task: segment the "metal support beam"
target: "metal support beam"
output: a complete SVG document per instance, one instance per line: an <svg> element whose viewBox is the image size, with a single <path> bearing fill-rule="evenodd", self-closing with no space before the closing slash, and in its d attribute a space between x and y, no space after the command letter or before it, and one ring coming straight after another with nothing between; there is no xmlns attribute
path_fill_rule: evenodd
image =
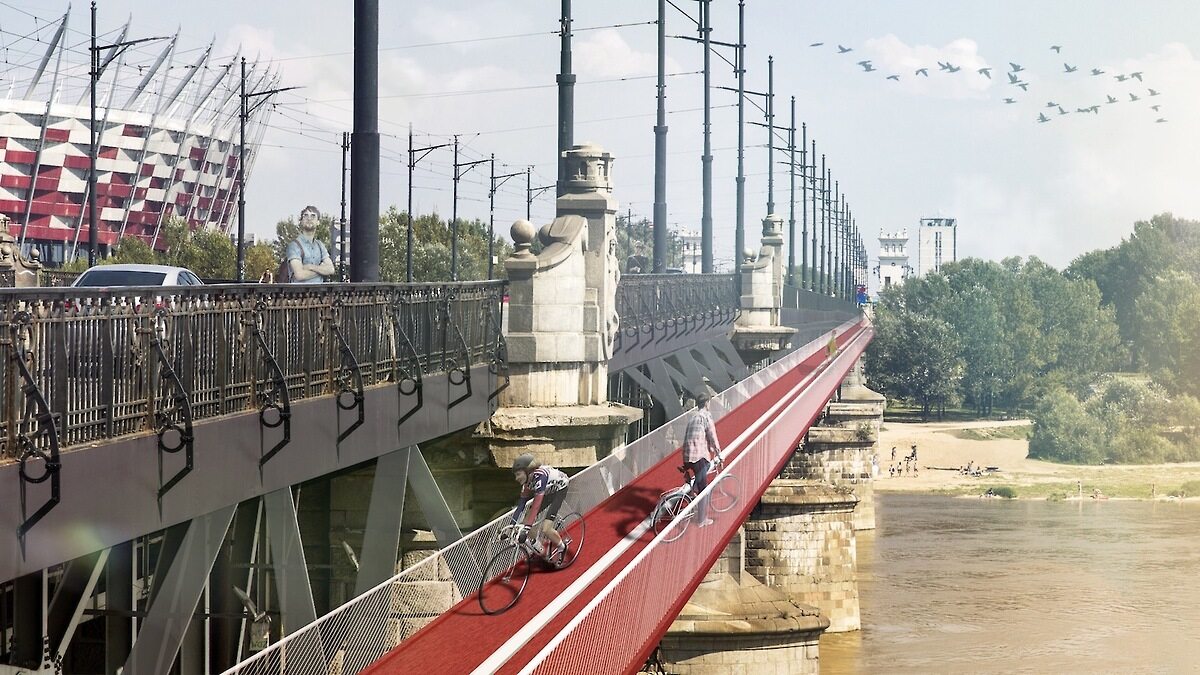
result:
<svg viewBox="0 0 1200 675"><path fill-rule="evenodd" d="M395 574L410 460L413 451L419 452L414 445L378 458L375 471L354 595L359 596Z"/></svg>
<svg viewBox="0 0 1200 675"><path fill-rule="evenodd" d="M289 487L264 494L265 519L276 588L278 593L281 619L281 633L285 635L316 620L316 614L292 492Z"/></svg>
<svg viewBox="0 0 1200 675"><path fill-rule="evenodd" d="M47 634L50 646L56 650L54 655L60 657L65 654L86 607L91 598L108 557L108 550L106 549L71 561L68 565L50 603L47 621Z"/></svg>
<svg viewBox="0 0 1200 675"><path fill-rule="evenodd" d="M170 670L202 593L237 506L231 505L191 521L177 554L165 576L157 577L156 592L124 668L123 675L156 675Z"/></svg>
<svg viewBox="0 0 1200 675"><path fill-rule="evenodd" d="M114 673L127 661L133 642L133 622L131 614L134 608L133 595L133 541L117 544L110 549L105 572L105 590L106 608L111 612L105 616L105 672Z"/></svg>
<svg viewBox="0 0 1200 675"><path fill-rule="evenodd" d="M19 667L38 668L43 664L45 653L47 583L45 569L19 577L14 581L11 650L10 663Z"/></svg>

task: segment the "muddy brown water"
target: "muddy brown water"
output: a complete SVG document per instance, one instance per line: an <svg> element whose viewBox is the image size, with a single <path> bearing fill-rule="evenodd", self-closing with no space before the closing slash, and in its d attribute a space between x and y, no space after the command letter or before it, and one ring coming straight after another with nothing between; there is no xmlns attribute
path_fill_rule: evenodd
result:
<svg viewBox="0 0 1200 675"><path fill-rule="evenodd" d="M1056 502L991 500L876 493L877 530L857 533L862 632L823 635L820 646L821 673L1200 673L1200 503L1113 501Z"/></svg>

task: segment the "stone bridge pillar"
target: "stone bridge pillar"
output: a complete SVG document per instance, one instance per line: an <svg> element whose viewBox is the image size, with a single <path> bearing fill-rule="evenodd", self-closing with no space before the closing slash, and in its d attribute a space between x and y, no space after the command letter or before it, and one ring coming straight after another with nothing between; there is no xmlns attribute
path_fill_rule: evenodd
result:
<svg viewBox="0 0 1200 675"><path fill-rule="evenodd" d="M736 321L731 341L748 366L760 362L776 351L788 349L796 329L781 325L781 315L784 274L782 250L782 217L770 214L763 221L762 247L756 255L749 247L743 254L745 258L740 268L742 293L740 300L741 312Z"/></svg>
<svg viewBox="0 0 1200 675"><path fill-rule="evenodd" d="M873 484L878 468L882 466L879 450L879 436L885 400L883 396L866 388L862 383L860 361L842 386L840 400L828 403L822 420L809 430L805 441L792 457L784 471L784 477L815 480L851 490L858 499L858 505L854 512L854 526L856 530L875 529Z"/></svg>
<svg viewBox="0 0 1200 675"><path fill-rule="evenodd" d="M566 192L557 202L558 218L538 230L528 221L518 221L511 229L516 251L504 264L511 284L507 341L510 385L499 394L500 407L475 433L484 440L496 465L506 469L519 453L534 452L543 462L564 468L581 468L592 464L623 443L628 424L640 418L641 410L607 401L607 365L618 328L615 299L619 270L616 255L615 215L617 207L611 184L612 156L593 144L581 144L564 153L567 175ZM532 251L535 239L542 245L539 252Z"/></svg>
<svg viewBox="0 0 1200 675"><path fill-rule="evenodd" d="M858 500L851 491L819 482L781 478L773 481L744 525L746 536L746 570L771 587L781 591L794 602L816 606L829 622L829 632L859 630L860 624L856 559L856 542L853 518Z"/></svg>
<svg viewBox="0 0 1200 675"><path fill-rule="evenodd" d="M668 630L660 644L660 655L667 672L683 675L724 675L728 673L776 673L782 675L819 673L819 638L830 622L816 607L798 602L746 572L751 563L749 531L739 530Z"/></svg>

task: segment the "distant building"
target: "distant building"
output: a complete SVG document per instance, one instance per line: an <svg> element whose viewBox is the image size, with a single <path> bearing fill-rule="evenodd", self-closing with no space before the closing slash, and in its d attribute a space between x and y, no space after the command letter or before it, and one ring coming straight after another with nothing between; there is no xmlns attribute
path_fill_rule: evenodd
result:
<svg viewBox="0 0 1200 675"><path fill-rule="evenodd" d="M896 233L880 233L879 238L878 272L880 290L892 285L902 283L909 275L911 271L907 249L909 238L906 228Z"/></svg>
<svg viewBox="0 0 1200 675"><path fill-rule="evenodd" d="M681 253L682 257L680 268L687 274L698 274L702 272L702 264L701 233L691 230L681 230L676 233L682 245Z"/></svg>
<svg viewBox="0 0 1200 675"><path fill-rule="evenodd" d="M918 231L917 276L922 277L931 272L938 272L943 264L956 261L957 256L956 241L957 220L952 218L925 218L920 220Z"/></svg>

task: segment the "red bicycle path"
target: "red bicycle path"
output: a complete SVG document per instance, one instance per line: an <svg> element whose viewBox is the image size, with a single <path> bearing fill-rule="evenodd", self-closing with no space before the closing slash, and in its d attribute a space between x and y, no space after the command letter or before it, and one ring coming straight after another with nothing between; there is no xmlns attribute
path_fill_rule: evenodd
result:
<svg viewBox="0 0 1200 675"><path fill-rule="evenodd" d="M395 675L419 672L424 675L470 673L487 659L648 516L663 492L678 486L680 457L675 451L584 515L586 534L584 546L574 564L560 571L535 569L519 602L506 613L490 617L482 612L473 592L363 671L364 675ZM652 528L618 557L495 673L516 673L629 564L654 536ZM826 361L826 353L822 348L763 389L760 393L723 416L716 424L718 436L724 446L738 437L796 385ZM858 323L838 335L839 348L858 335L863 325ZM725 452L727 464L743 451ZM622 639L617 634L609 639Z"/></svg>

